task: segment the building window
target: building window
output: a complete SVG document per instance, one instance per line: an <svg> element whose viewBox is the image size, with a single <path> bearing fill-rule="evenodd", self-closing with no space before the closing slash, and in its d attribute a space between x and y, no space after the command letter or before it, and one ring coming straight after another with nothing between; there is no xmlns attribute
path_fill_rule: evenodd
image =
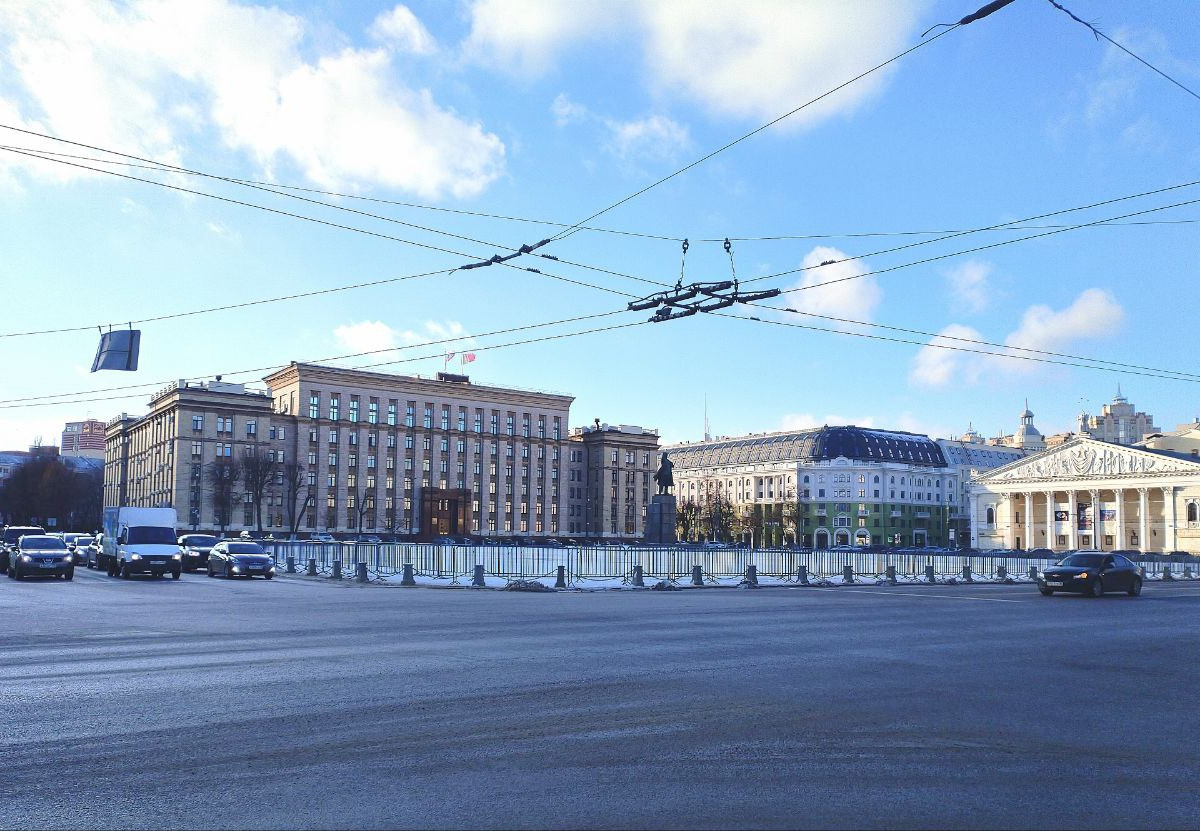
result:
<svg viewBox="0 0 1200 831"><path fill-rule="evenodd" d="M387 424L390 426L396 426L397 409L397 405L394 401L389 403L387 414Z"/></svg>
<svg viewBox="0 0 1200 831"><path fill-rule="evenodd" d="M329 416L330 420L337 421L340 416L340 397L331 393L329 405Z"/></svg>
<svg viewBox="0 0 1200 831"><path fill-rule="evenodd" d="M407 406L404 424L405 426L410 428L414 426L414 404L410 402Z"/></svg>
<svg viewBox="0 0 1200 831"><path fill-rule="evenodd" d="M194 457L200 457L202 454L202 442L192 442L191 447L191 455Z"/></svg>
<svg viewBox="0 0 1200 831"><path fill-rule="evenodd" d="M358 422L359 418L359 401L357 397L352 396L350 401L349 410L349 420L352 422Z"/></svg>
<svg viewBox="0 0 1200 831"><path fill-rule="evenodd" d="M378 402L374 400L369 402L368 419L368 423L373 424L378 424Z"/></svg>
<svg viewBox="0 0 1200 831"><path fill-rule="evenodd" d="M320 394L316 392L310 393L309 418L314 420L319 418L320 400Z"/></svg>

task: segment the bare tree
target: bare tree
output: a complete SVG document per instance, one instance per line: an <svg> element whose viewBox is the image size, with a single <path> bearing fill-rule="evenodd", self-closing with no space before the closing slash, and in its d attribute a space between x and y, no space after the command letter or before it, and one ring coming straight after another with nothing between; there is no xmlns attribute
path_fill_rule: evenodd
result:
<svg viewBox="0 0 1200 831"><path fill-rule="evenodd" d="M208 464L207 476L209 483L209 495L217 523L223 534L231 522L234 502L239 493L239 484L242 477L242 470L239 462L229 457L222 457Z"/></svg>
<svg viewBox="0 0 1200 831"><path fill-rule="evenodd" d="M245 493L254 504L255 512L256 529L260 536L263 532L261 510L263 503L273 495L276 487L280 464L274 450L266 450L257 444L248 448L241 460L242 481Z"/></svg>
<svg viewBox="0 0 1200 831"><path fill-rule="evenodd" d="M287 520L291 530L290 538L295 539L300 525L306 512L312 508L315 495L312 488L308 483L308 475L305 467L297 462L286 462L281 467L283 497L287 512Z"/></svg>
<svg viewBox="0 0 1200 831"><path fill-rule="evenodd" d="M676 522L679 539L685 541L692 541L694 534L698 529L701 521L701 505L695 499L687 498L677 504Z"/></svg>

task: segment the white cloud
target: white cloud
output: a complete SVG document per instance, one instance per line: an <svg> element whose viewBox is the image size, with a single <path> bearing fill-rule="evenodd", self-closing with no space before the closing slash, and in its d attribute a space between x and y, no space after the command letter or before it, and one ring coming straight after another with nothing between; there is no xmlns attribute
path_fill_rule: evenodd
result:
<svg viewBox="0 0 1200 831"><path fill-rule="evenodd" d="M363 321L356 323L341 325L334 329L333 333L339 348L356 353L390 349L398 345L398 333L387 324L381 321Z"/></svg>
<svg viewBox="0 0 1200 831"><path fill-rule="evenodd" d="M231 229L223 223L218 221L207 221L205 226L211 233L228 241L234 243L240 243L242 239L240 233Z"/></svg>
<svg viewBox="0 0 1200 831"><path fill-rule="evenodd" d="M970 260L946 272L946 276L949 284L951 295L963 313L974 314L984 310L988 306L989 292L988 280L993 269L992 264L982 261Z"/></svg>
<svg viewBox="0 0 1200 831"><path fill-rule="evenodd" d="M868 322L872 321L875 310L882 300L883 292L875 277L857 277L870 271L864 263L835 248L819 245L805 257L801 264L806 270L800 282L794 285L792 289L804 289L785 296L788 305L801 311ZM855 328L851 325L834 323L840 328ZM835 261L823 267L819 264L830 261Z"/></svg>
<svg viewBox="0 0 1200 831"><path fill-rule="evenodd" d="M754 3L697 2L693 0L633 0L618 3L593 0L477 0L470 6L471 30L463 46L468 59L528 77L547 72L568 45L614 33L631 34L641 40L652 87L665 93L685 95L717 115L756 119L773 118L838 85L900 51L913 34L919 12L928 4L923 0L894 0L888 3L847 4L838 0L760 0ZM836 114L850 112L880 91L888 74L886 70L858 81L785 122L790 127L815 123Z"/></svg>
<svg viewBox="0 0 1200 831"><path fill-rule="evenodd" d="M1079 342L1113 336L1118 332L1124 319L1124 310L1109 291L1092 288L1084 291L1067 307L1057 311L1046 305L1035 305L1026 310L1017 329L1004 338L1004 345L1046 352L1064 352ZM945 349L926 345L914 357L909 375L910 382L917 386L937 388L955 384L970 386L987 377L1026 375L1044 369L1046 365L1035 361L994 357ZM978 331L960 324L951 324L940 331L938 335L979 340L985 339ZM988 350L989 347L942 340L943 344Z"/></svg>
<svg viewBox="0 0 1200 831"><path fill-rule="evenodd" d="M945 387L953 383L968 385L975 383L978 379L980 371L978 356L967 353L927 345L921 348L914 358L909 377L910 382L918 386L934 388ZM937 335L976 340L982 339L982 335L976 330L960 324L950 324L941 330ZM934 338L930 341L953 346L971 346L944 339Z"/></svg>
<svg viewBox="0 0 1200 831"><path fill-rule="evenodd" d="M360 322L341 325L332 330L334 337L339 347L349 353L374 353L370 355L346 360L353 364L361 364L365 357L374 363L411 357L415 358L427 354L416 349L405 349L444 340L455 339L453 343L437 344L445 352L459 353L475 347L476 342L460 322L451 320L440 321L428 320L413 328L397 329L382 321L365 320Z"/></svg>
<svg viewBox="0 0 1200 831"><path fill-rule="evenodd" d="M588 108L571 100L565 93L559 93L551 104L551 110L555 117L556 126L562 127L588 119L591 115Z"/></svg>
<svg viewBox="0 0 1200 831"><path fill-rule="evenodd" d="M408 7L401 4L388 11L382 13L374 20L369 29L370 34L379 41L390 45L400 51L418 55L429 55L435 53L438 47L432 35Z"/></svg>
<svg viewBox="0 0 1200 831"><path fill-rule="evenodd" d="M0 71L20 98L0 99L0 114L59 135L173 163L181 162L189 137L214 126L227 147L248 153L269 173L280 164L295 164L308 179L324 186L351 187L378 185L400 188L427 197L476 195L503 173L505 147L498 137L436 103L429 91L410 88L397 78L391 58L398 47L392 39L377 48L312 54L304 20L279 9L237 5L227 0L193 3L182 0L138 0L122 6L57 1L0 5L0 25L7 51L0 51ZM31 160L20 163L28 174L52 181L69 169ZM385 19L398 26L395 10Z"/></svg>
<svg viewBox="0 0 1200 831"><path fill-rule="evenodd" d="M665 116L653 115L642 119L622 122L611 121L606 123L612 134L611 142L614 153L622 159L628 160L636 158L654 160L674 161L682 151L692 145L687 127Z"/></svg>

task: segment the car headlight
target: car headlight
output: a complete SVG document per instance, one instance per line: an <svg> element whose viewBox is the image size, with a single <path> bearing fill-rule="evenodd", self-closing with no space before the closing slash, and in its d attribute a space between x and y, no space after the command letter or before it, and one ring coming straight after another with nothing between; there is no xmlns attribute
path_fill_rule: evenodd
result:
<svg viewBox="0 0 1200 831"><path fill-rule="evenodd" d="M26 554L27 555L21 555L21 560L24 562L29 562L33 561L31 556Z"/></svg>
<svg viewBox="0 0 1200 831"><path fill-rule="evenodd" d="M180 553L175 553L172 558L175 560L181 560L182 556Z"/></svg>
<svg viewBox="0 0 1200 831"><path fill-rule="evenodd" d="M137 553L134 553L130 555L130 559L135 560L139 560L141 559L141 555Z"/></svg>
<svg viewBox="0 0 1200 831"><path fill-rule="evenodd" d="M231 565L230 569L232 573L238 573L240 568L236 565Z"/></svg>
<svg viewBox="0 0 1200 831"><path fill-rule="evenodd" d="M1089 576L1087 571L1086 573L1086 571L1076 575L1075 579L1085 579Z"/></svg>

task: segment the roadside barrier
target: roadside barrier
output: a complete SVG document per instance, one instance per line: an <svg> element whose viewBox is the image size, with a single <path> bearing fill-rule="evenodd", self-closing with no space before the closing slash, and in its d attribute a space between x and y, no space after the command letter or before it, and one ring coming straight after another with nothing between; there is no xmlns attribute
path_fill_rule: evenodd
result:
<svg viewBox="0 0 1200 831"><path fill-rule="evenodd" d="M450 586L494 586L517 580L539 580L557 588L646 587L647 580L695 586L751 584L808 586L854 584L1029 582L1056 560L1015 556L969 556L943 552L751 549L704 549L676 546L537 546L447 545L416 543L368 544L273 542L265 546L277 559L286 561L288 573L295 573L297 563L305 563L304 574L341 579L344 560L354 563L354 575L360 582L387 581L409 586L431 581ZM1195 564L1175 559L1144 557L1139 563L1146 581L1197 580Z"/></svg>

